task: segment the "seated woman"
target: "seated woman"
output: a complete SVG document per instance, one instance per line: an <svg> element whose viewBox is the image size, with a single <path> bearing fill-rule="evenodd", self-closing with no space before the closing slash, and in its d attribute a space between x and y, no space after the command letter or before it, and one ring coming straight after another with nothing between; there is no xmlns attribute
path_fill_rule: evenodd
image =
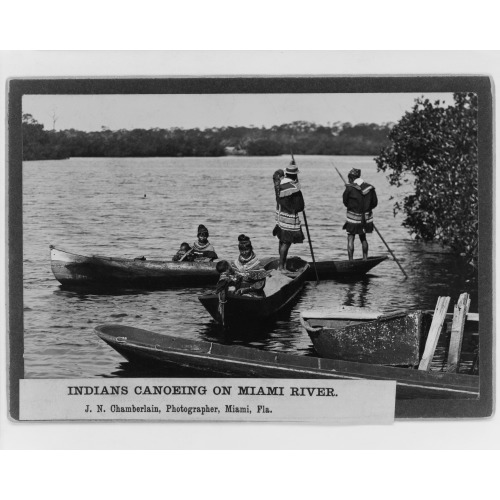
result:
<svg viewBox="0 0 500 500"><path fill-rule="evenodd" d="M267 272L264 268L255 254L249 237L243 234L238 237L238 245L240 254L232 265L234 273L240 278L236 286L235 294L242 294L254 296L264 296L264 288L266 280Z"/></svg>
<svg viewBox="0 0 500 500"><path fill-rule="evenodd" d="M192 250L188 243L184 242L180 245L180 247L176 254L172 257L172 261L178 261L191 262L194 260L194 256L192 252Z"/></svg>
<svg viewBox="0 0 500 500"><path fill-rule="evenodd" d="M198 240L194 242L191 253L193 256L195 262L211 261L218 258L214 248L208 240L209 233L207 228L203 225L199 225L197 234Z"/></svg>

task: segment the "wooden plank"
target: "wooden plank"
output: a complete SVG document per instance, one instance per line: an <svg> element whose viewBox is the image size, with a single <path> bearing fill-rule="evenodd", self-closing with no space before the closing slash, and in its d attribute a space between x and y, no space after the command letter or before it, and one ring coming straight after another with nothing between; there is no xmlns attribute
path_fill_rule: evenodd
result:
<svg viewBox="0 0 500 500"><path fill-rule="evenodd" d="M428 371L430 367L442 328L446 315L451 297L439 297L437 302L427 340L423 355L419 365L419 370L423 370Z"/></svg>
<svg viewBox="0 0 500 500"><path fill-rule="evenodd" d="M458 368L461 350L466 316L470 305L470 299L467 293L461 294L457 303L454 307L454 312L450 340L446 370L448 372L457 372Z"/></svg>
<svg viewBox="0 0 500 500"><path fill-rule="evenodd" d="M347 319L370 320L374 320L380 317L383 313L379 311L376 311L364 308L350 307L347 306L341 309L330 309L332 308L314 309L301 311L301 316L305 319Z"/></svg>
<svg viewBox="0 0 500 500"><path fill-rule="evenodd" d="M480 314L476 313L469 312L466 317L466 320L472 322L479 322L479 315ZM453 313L450 313L446 315L446 320L450 320L450 322L453 318ZM429 310L424 311L429 314L433 314L433 311Z"/></svg>
<svg viewBox="0 0 500 500"><path fill-rule="evenodd" d="M477 313L468 313L467 316L467 320L470 321L479 322L479 314Z"/></svg>

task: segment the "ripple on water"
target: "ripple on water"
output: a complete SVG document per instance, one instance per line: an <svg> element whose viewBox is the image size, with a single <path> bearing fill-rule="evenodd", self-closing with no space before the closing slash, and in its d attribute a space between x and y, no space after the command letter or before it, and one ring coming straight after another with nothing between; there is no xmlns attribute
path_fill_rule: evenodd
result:
<svg viewBox="0 0 500 500"><path fill-rule="evenodd" d="M439 247L413 241L401 224L401 216L394 218L390 197L401 198L401 192L388 184L384 173L377 173L373 159L365 157L336 157L334 162L342 172L361 167L365 179L376 186L380 201L374 215L377 226L410 276L405 281L395 261L386 260L361 280L330 281L307 285L292 309L272 323L253 330L224 334L196 298L207 289L191 288L150 292L127 291L119 293L94 294L63 290L51 274L48 247L50 243L75 253L133 257L172 256L181 242L194 240L198 223L205 223L209 229L210 238L219 256L230 259L237 256L237 236L242 233L250 234L256 252L260 257L277 255L277 241L270 235L274 224L274 195L271 178L273 172L289 162L284 158L227 158L74 159L70 160L25 163L23 190L25 372L27 377L54 378L137 376L136 371L117 353L99 339L92 326L113 322L186 338L250 346L261 349L305 355L314 354L309 338L300 325L299 310L321 307L356 306L391 312L402 309L434 309L438 295L451 295L454 302L464 290L472 295L471 311L477 311L477 288L454 257ZM345 210L342 203L342 184L336 182L331 167L332 157L298 157L304 168L301 178L307 209L307 216L316 260L345 258L346 239L342 227ZM375 233L368 237L371 255L388 253ZM309 245L293 245L290 254L309 259ZM471 358L474 348L464 338L464 349ZM355 241L355 257L360 255L359 241ZM437 358L444 356L445 349L440 346ZM137 198L146 192L148 201ZM245 186L234 179L247 179ZM127 180L118 186L117 179Z"/></svg>

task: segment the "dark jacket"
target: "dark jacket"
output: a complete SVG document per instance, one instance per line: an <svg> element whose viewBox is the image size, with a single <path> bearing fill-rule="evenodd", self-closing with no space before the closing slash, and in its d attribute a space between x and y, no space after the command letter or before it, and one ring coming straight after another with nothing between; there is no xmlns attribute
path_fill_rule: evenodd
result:
<svg viewBox="0 0 500 500"><path fill-rule="evenodd" d="M343 227L349 234L358 234L371 233L374 229L372 209L376 207L378 203L376 192L374 186L364 182L360 185L353 183L347 184L343 196L343 203L347 208L346 221Z"/></svg>
<svg viewBox="0 0 500 500"><path fill-rule="evenodd" d="M354 183L345 185L347 186L343 194L343 202L348 211L358 214L368 213L378 206L378 200L374 186L364 182L359 186Z"/></svg>

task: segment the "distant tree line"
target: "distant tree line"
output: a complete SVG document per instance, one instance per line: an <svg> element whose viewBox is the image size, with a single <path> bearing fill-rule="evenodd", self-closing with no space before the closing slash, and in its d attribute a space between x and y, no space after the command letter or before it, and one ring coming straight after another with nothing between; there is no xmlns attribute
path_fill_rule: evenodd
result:
<svg viewBox="0 0 500 500"><path fill-rule="evenodd" d="M58 159L72 157L192 157L223 156L229 154L238 154L252 156L272 156L292 153L297 154L324 155L377 155L383 147L389 145L388 135L391 129L391 125L336 123L330 126L324 126L309 122L299 121L269 128L247 127L226 127L203 129L141 129L112 131L104 127L98 132L84 132L73 129L57 131L47 130L29 114L24 114L22 123L23 137L23 160Z"/></svg>

